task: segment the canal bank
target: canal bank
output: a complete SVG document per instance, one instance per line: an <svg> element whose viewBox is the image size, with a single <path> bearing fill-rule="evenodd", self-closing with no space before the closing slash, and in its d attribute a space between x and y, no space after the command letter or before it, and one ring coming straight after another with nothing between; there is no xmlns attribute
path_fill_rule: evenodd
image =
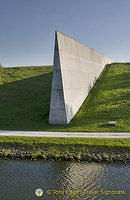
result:
<svg viewBox="0 0 130 200"><path fill-rule="evenodd" d="M29 160L42 160L65 161L77 161L100 162L111 162L109 163L118 162L129 163L130 159L130 138L69 138L41 137L36 137L4 136L0 136L0 159L6 158L10 159Z"/></svg>
<svg viewBox="0 0 130 200"><path fill-rule="evenodd" d="M61 161L76 161L81 162L79 161L98 162L105 162L109 163L120 162L127 164L125 163L130 163L130 155L128 150L126 149L122 149L118 151L115 149L110 150L106 148L104 148L100 150L93 151L93 148L91 148L91 150L88 148L86 148L86 153L75 152L69 151L69 150L63 153L62 151L64 151L64 146L63 149L59 149L59 151L54 153L49 153L49 151L44 151L43 149L33 150L26 150L18 149L12 148L14 149L8 148L0 149L0 159L5 159L26 160L30 160L34 161L38 160L42 160Z"/></svg>

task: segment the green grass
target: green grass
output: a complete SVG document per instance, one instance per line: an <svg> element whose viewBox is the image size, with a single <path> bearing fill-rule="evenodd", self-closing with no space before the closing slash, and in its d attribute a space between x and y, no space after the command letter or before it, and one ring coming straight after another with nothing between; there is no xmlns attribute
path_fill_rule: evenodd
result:
<svg viewBox="0 0 130 200"><path fill-rule="evenodd" d="M69 145L91 146L95 146L114 147L130 147L130 138L124 138L126 139L120 138L81 138L75 138L55 137L36 137L18 136L0 136L0 148L5 147L10 147L12 146L13 148L18 147L26 147L30 149L34 147L33 146L35 143L35 148L43 147L47 145L49 146L56 145L66 145L71 146Z"/></svg>
<svg viewBox="0 0 130 200"><path fill-rule="evenodd" d="M49 109L50 99L51 88L52 70L52 66L38 66L36 67L31 67L9 68L4 68L2 76L2 80L3 84L0 87L0 129L28 129L26 130L41 128L44 123L43 129L48 122Z"/></svg>
<svg viewBox="0 0 130 200"><path fill-rule="evenodd" d="M0 86L0 129L25 130L32 130L55 131L78 131L95 132L93 131L102 132L125 132L130 131L129 107L130 101L130 63L114 63L105 67L99 78L91 91L76 115L68 125L49 125L48 123L51 88L52 70L52 66L18 67L20 68L3 68L2 79L2 83ZM114 120L117 122L116 126L109 126L107 122Z"/></svg>
<svg viewBox="0 0 130 200"><path fill-rule="evenodd" d="M129 156L130 138L124 139L109 139L99 138L101 139L95 138L54 138L48 137L50 138L42 137L30 137L8 136L0 136L0 158L29 159L33 160L42 159L46 160L50 159L57 160L72 160L70 161L78 160L95 161L100 162L104 161L111 162L118 161L129 162Z"/></svg>

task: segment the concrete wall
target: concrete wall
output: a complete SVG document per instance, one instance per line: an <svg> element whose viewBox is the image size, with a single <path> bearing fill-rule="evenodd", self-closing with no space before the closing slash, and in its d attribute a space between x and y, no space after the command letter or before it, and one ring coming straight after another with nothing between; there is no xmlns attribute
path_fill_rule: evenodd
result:
<svg viewBox="0 0 130 200"><path fill-rule="evenodd" d="M102 71L105 65L113 62L112 60L81 43L57 31L56 30L55 41L54 59L53 68L52 86L51 95L50 109L49 122L51 124L68 124L74 116L86 98L91 89Z"/></svg>

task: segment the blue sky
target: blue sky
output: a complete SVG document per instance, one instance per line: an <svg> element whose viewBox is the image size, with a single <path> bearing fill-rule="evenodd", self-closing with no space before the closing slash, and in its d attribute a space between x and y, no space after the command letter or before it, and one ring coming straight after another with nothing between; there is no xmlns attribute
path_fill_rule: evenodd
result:
<svg viewBox="0 0 130 200"><path fill-rule="evenodd" d="M68 35L116 61L121 62L130 62L130 0L0 0L0 63L4 66L17 66L40 65L46 65L53 64L54 38L54 34L56 29Z"/></svg>

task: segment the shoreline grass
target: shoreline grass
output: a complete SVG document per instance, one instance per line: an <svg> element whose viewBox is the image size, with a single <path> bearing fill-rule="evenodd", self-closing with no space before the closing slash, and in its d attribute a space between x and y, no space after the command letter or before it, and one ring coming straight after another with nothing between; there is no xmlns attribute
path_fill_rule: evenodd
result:
<svg viewBox="0 0 130 200"><path fill-rule="evenodd" d="M129 119L129 111L128 106L130 102L129 96L130 88L129 89L130 81L130 63L115 63L106 66L96 83L76 115L68 125L52 125L48 124L52 73L52 66L17 67L9 68L2 68L2 79L0 85L0 129L7 130L30 130L53 131L96 132L130 132ZM48 160L66 160L75 161L115 162L119 161L125 163L129 162L130 139L118 138L114 139L108 138L58 138L11 136L0 136L0 158L20 159L35 160L39 159ZM118 124L115 126L109 126L108 122L114 119Z"/></svg>
<svg viewBox="0 0 130 200"><path fill-rule="evenodd" d="M97 146L116 147L129 147L130 149L130 138L81 138L75 137L77 138L63 137L38 137L20 136L0 136L0 147L5 146L5 147L12 144L14 148L16 145L16 147L26 146L32 148L34 143L36 148L37 146L37 149L40 145L44 145L43 146L47 144L48 145L80 145L93 146Z"/></svg>
<svg viewBox="0 0 130 200"><path fill-rule="evenodd" d="M129 163L130 159L130 152L129 154L130 146L130 138L122 139L110 139L98 138L100 139L94 138L55 138L39 137L5 136L0 136L0 159L6 158L10 159L31 160L48 160L61 161L59 160L68 161L73 161L106 162L118 162Z"/></svg>

